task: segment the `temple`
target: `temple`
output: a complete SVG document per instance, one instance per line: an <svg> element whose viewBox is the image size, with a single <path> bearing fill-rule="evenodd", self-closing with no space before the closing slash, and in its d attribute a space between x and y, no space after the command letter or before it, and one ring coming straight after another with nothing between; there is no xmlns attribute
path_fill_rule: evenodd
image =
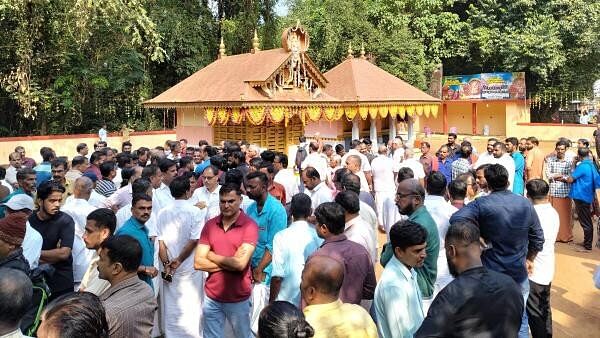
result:
<svg viewBox="0 0 600 338"><path fill-rule="evenodd" d="M349 46L347 58L326 73L322 73L308 55L310 39L306 29L298 24L283 31L281 49L260 50L258 38L255 31L252 50L248 53L228 56L222 39L218 59L154 98L144 102L144 106L150 108L177 109L176 132L178 138L185 138L194 143L203 138L215 144L225 140L245 140L273 150L286 151L296 144L300 135L312 136L319 133L326 142L345 143L352 139L369 136L374 143L385 142L397 135L414 138L418 129L419 117L435 119L438 115L440 99L431 96L392 75L368 61L363 47L358 58Z"/></svg>

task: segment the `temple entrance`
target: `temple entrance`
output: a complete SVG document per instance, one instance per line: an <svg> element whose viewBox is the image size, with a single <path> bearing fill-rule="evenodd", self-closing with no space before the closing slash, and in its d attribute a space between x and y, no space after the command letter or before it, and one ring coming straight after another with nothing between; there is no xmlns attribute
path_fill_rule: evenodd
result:
<svg viewBox="0 0 600 338"><path fill-rule="evenodd" d="M213 125L215 145L226 140L245 140L252 144L256 144L263 148L286 153L289 145L293 145L298 143L298 139L304 132L304 127L298 117L294 116L288 123L286 128L283 122L276 124L265 122L261 125L256 126L248 124L246 125Z"/></svg>

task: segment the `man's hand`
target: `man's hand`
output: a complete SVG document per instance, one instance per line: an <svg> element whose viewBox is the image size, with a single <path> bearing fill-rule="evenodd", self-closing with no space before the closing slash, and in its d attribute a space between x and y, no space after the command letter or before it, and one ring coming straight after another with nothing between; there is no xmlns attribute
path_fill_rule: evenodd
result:
<svg viewBox="0 0 600 338"><path fill-rule="evenodd" d="M261 283L265 281L266 275L263 271L259 271L259 269L254 269L253 271L253 275L254 283L257 284Z"/></svg>
<svg viewBox="0 0 600 338"><path fill-rule="evenodd" d="M153 266L145 266L144 271L144 273L152 278L156 277L158 274L158 270Z"/></svg>
<svg viewBox="0 0 600 338"><path fill-rule="evenodd" d="M534 266L534 262L528 259L526 261L526 267L528 274L528 276L531 276L533 272Z"/></svg>
<svg viewBox="0 0 600 338"><path fill-rule="evenodd" d="M177 259L176 259L172 261L171 262L168 266L170 269L171 270L176 270L181 264L181 262Z"/></svg>
<svg viewBox="0 0 600 338"><path fill-rule="evenodd" d="M201 209L207 208L206 207L207 205L205 201L201 201L197 203L196 202L195 206Z"/></svg>

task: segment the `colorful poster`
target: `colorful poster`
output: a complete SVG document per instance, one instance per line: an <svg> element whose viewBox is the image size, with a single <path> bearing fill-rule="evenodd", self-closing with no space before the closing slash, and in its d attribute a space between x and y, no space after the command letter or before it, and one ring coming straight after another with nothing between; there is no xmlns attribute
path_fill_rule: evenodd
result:
<svg viewBox="0 0 600 338"><path fill-rule="evenodd" d="M525 99L526 95L525 76L525 72L509 73L506 72L502 73L488 73L468 75L445 76L443 80L442 95L442 100L458 100L481 99Z"/></svg>

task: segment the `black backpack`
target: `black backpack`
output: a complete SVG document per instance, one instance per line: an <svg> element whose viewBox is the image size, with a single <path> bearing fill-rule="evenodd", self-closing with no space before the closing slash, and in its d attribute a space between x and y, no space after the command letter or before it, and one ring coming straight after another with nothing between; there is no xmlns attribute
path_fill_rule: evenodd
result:
<svg viewBox="0 0 600 338"><path fill-rule="evenodd" d="M307 156L308 155L305 147L299 146L298 147L296 154L295 165L299 172L301 169L301 165Z"/></svg>

